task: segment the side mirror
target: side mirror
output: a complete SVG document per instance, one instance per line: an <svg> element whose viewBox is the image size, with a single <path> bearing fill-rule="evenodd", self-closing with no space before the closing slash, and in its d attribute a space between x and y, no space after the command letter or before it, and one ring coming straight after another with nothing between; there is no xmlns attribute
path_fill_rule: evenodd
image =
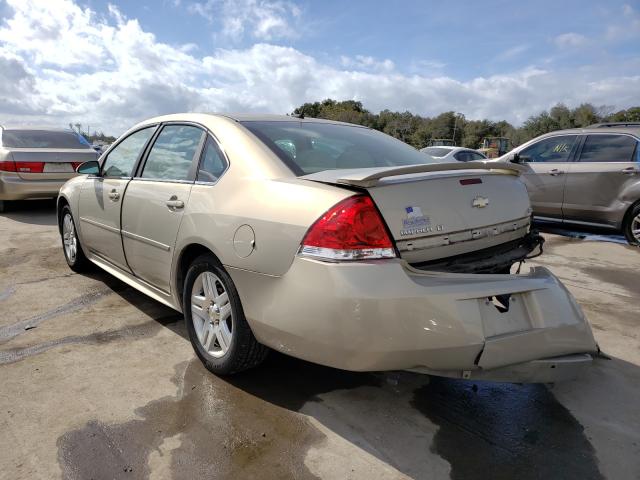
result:
<svg viewBox="0 0 640 480"><path fill-rule="evenodd" d="M522 163L522 159L519 154L517 152L513 154L514 155L510 158L510 162L518 164Z"/></svg>
<svg viewBox="0 0 640 480"><path fill-rule="evenodd" d="M92 161L87 161L81 164L76 168L76 172L80 174L99 175L100 171L100 166L97 160L90 160Z"/></svg>

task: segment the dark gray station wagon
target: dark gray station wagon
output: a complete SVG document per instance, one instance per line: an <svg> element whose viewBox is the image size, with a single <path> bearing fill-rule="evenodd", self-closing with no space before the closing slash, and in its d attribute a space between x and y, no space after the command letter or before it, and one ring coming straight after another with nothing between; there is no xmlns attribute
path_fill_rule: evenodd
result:
<svg viewBox="0 0 640 480"><path fill-rule="evenodd" d="M623 232L630 244L640 245L640 123L609 123L594 125L588 128L556 131L538 137L516 148L497 160L521 163L529 169L522 176L529 193L535 219L562 223L601 227Z"/></svg>

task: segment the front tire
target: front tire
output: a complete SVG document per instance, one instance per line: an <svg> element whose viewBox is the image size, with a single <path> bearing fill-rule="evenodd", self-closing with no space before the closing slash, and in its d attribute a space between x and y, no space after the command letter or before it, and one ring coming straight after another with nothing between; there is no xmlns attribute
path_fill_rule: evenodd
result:
<svg viewBox="0 0 640 480"><path fill-rule="evenodd" d="M197 355L208 370L219 375L227 375L239 372L256 366L262 362L268 353L268 348L257 342L245 318L239 296L231 278L214 257L208 254L199 257L192 263L186 275L183 293L183 308L186 326L192 345Z"/></svg>
<svg viewBox="0 0 640 480"><path fill-rule="evenodd" d="M60 229L65 259L68 265L74 272L78 273L87 272L90 268L91 264L85 255L80 243L71 211L68 205L62 208L60 219Z"/></svg>
<svg viewBox="0 0 640 480"><path fill-rule="evenodd" d="M630 208L625 220L623 228L623 232L627 240L631 245L640 246L640 201Z"/></svg>

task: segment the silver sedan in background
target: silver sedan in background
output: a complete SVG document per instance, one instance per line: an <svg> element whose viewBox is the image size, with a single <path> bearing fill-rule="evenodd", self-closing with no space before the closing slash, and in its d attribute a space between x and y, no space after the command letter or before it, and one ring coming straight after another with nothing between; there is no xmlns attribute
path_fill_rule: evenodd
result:
<svg viewBox="0 0 640 480"><path fill-rule="evenodd" d="M86 161L98 159L98 155L81 135L71 130L40 128L36 129L21 127L12 128L0 126L0 212L4 211L10 201L19 200L53 198L57 197L60 187L75 174L76 167Z"/></svg>
<svg viewBox="0 0 640 480"><path fill-rule="evenodd" d="M459 161L463 162L476 161L482 161L487 159L487 157L481 153L475 150L463 147L445 146L433 146L421 149L420 151L434 158L436 162L450 162Z"/></svg>

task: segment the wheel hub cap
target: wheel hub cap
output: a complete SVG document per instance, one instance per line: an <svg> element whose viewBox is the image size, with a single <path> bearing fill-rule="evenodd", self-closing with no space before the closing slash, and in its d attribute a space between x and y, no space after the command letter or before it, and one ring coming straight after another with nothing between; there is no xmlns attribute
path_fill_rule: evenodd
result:
<svg viewBox="0 0 640 480"><path fill-rule="evenodd" d="M221 279L212 272L206 271L198 276L192 287L191 304L192 321L198 340L207 353L215 357L222 357L230 347L234 332L233 323L234 325L233 311L228 296L227 290Z"/></svg>

